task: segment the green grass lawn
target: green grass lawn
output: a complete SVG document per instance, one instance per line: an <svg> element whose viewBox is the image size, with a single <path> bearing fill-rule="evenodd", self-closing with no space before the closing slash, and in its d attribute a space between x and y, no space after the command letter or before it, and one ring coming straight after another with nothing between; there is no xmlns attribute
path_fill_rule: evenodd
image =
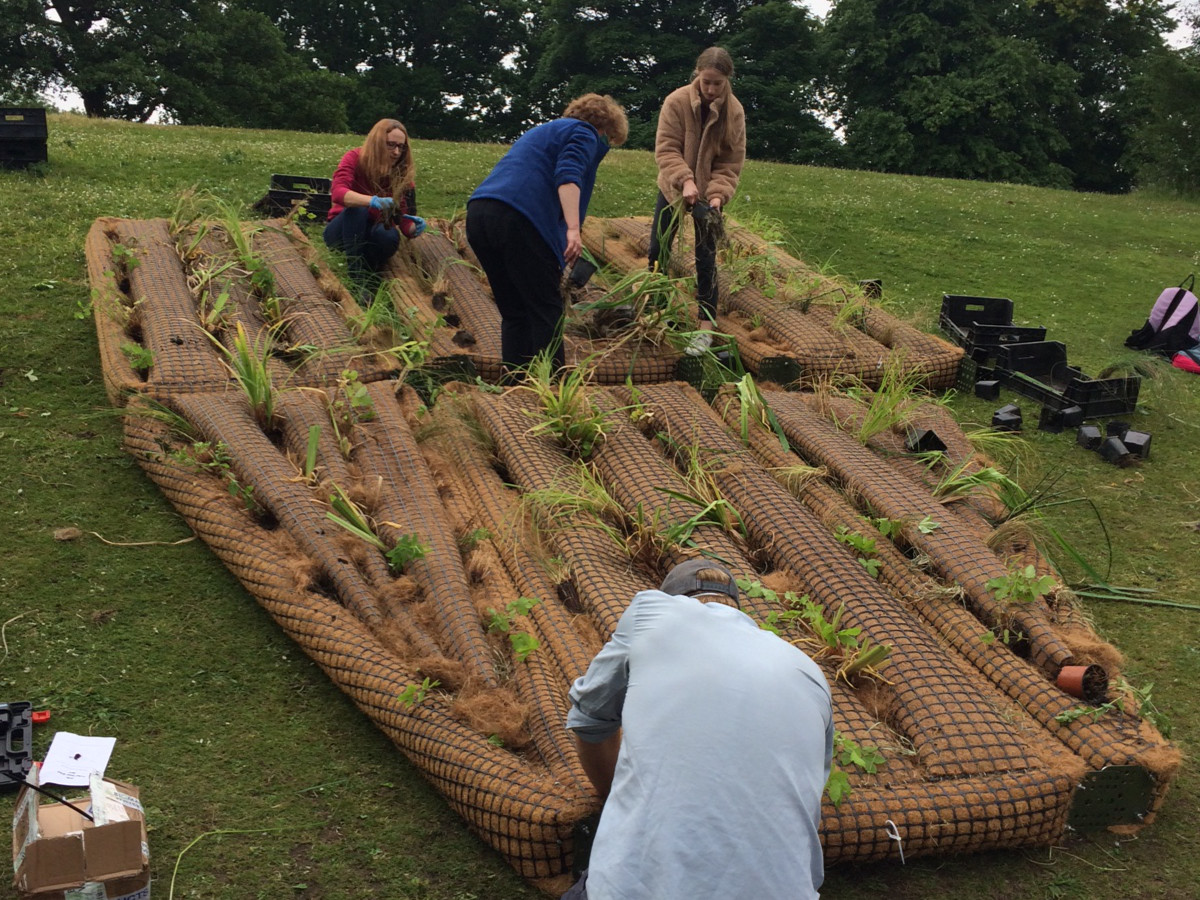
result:
<svg viewBox="0 0 1200 900"><path fill-rule="evenodd" d="M192 186L246 207L265 193L272 172L326 176L356 137L140 125L51 115L48 164L35 171L0 172L0 482L4 561L0 569L0 701L29 700L53 716L34 736L35 756L42 757L55 730L118 737L109 774L139 784L147 807L156 898L514 898L539 896L471 833L398 752L287 639L175 513L120 445L119 421L108 408L100 371L82 248L85 234L96 216L166 217ZM1096 376L1107 367L1150 363L1133 423L1154 436L1150 461L1121 470L1076 446L1072 435L1030 431L1017 475L1026 486L1052 481L1060 504L1049 513L1090 562L1115 584L1155 589L1154 598L1200 605L1200 379L1125 350L1121 342L1143 321L1158 291L1200 268L1200 203L1139 194L1118 197L749 162L730 214L757 227L777 229L788 249L813 265L851 280L881 278L885 303L928 330L935 329L942 293L1010 297L1020 324L1044 325L1084 374ZM824 896L842 898L1182 898L1195 896L1200 879L1200 779L1187 762L1157 821L1130 839L1107 833L1074 838L1063 847L831 869ZM1126 653L1129 679L1152 693L1186 753L1200 736L1200 611L1094 601L1088 608L1100 633ZM421 214L446 217L460 207L504 148L420 141L414 140ZM654 165L649 153L617 150L602 164L592 215L649 215L654 201ZM995 404L963 396L952 403L962 422L988 424ZM1020 403L1027 422L1037 423L1038 404L1005 393L1000 401ZM72 525L85 534L72 542L55 541L54 530ZM2 795L0 818L11 814L11 794Z"/></svg>

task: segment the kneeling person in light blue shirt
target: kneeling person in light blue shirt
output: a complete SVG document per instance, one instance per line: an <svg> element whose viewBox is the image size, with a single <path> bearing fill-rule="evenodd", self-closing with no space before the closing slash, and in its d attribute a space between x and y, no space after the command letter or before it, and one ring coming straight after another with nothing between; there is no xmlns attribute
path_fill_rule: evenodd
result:
<svg viewBox="0 0 1200 900"><path fill-rule="evenodd" d="M730 571L708 560L693 560L674 567L658 589L635 595L612 636L571 689L567 727L574 731L584 769L606 802L594 838L588 870L563 900L718 900L806 900L817 897L823 878L823 860L818 831L822 793L830 771L833 731L830 688L820 668L798 648L759 626L737 608L738 590Z"/></svg>

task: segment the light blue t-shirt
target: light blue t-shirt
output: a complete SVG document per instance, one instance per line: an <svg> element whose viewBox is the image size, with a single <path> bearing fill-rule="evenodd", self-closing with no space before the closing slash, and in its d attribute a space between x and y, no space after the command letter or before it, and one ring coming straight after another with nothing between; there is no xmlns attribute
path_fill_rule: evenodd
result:
<svg viewBox="0 0 1200 900"><path fill-rule="evenodd" d="M818 829L822 793L830 771L833 731L830 688L821 670L807 655L732 607L650 590L636 594L609 641L571 688L567 727L593 743L624 729L612 787L595 835L588 870L588 900L739 900L808 900L816 897L824 876Z"/></svg>

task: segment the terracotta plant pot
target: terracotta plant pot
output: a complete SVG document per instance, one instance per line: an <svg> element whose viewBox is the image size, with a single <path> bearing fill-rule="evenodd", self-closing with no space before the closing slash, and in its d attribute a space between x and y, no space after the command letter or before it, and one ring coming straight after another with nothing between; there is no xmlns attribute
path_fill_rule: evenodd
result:
<svg viewBox="0 0 1200 900"><path fill-rule="evenodd" d="M1064 666L1057 676L1057 686L1063 691L1092 705L1100 705L1106 701L1108 682L1107 674L1101 666L1093 664L1089 665Z"/></svg>

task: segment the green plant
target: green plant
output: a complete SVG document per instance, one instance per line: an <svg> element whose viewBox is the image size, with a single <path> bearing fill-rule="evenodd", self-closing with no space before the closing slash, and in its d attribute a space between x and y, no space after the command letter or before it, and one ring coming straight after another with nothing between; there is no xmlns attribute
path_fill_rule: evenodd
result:
<svg viewBox="0 0 1200 900"><path fill-rule="evenodd" d="M979 636L979 640L986 645L991 645L998 639L1006 645L1011 646L1026 641L1026 636L1022 631L1005 627L996 629L998 631L988 631L984 632Z"/></svg>
<svg viewBox="0 0 1200 900"><path fill-rule="evenodd" d="M467 532L459 537L458 542L459 552L466 553L473 549L479 543L483 541L490 540L493 536L490 530L484 527L479 527Z"/></svg>
<svg viewBox="0 0 1200 900"><path fill-rule="evenodd" d="M310 426L307 439L304 472L305 480L312 480L314 477L318 453L321 430L321 426L315 424Z"/></svg>
<svg viewBox="0 0 1200 900"><path fill-rule="evenodd" d="M142 263L138 257L135 250L120 243L113 243L111 247L110 251L114 261L127 273L135 269Z"/></svg>
<svg viewBox="0 0 1200 900"><path fill-rule="evenodd" d="M227 367L245 395L256 420L264 429L271 430L275 427L275 413L276 391L270 371L270 364L275 335L275 329L267 329L255 340L251 340L239 320L231 349L209 334L209 338L224 356Z"/></svg>
<svg viewBox="0 0 1200 900"><path fill-rule="evenodd" d="M155 362L154 354L152 350L139 344L131 342L125 342L121 344L120 348L134 370L147 371L152 368Z"/></svg>
<svg viewBox="0 0 1200 900"><path fill-rule="evenodd" d="M497 631L507 634L515 657L519 661L523 661L538 648L539 642L534 636L522 631L513 631L514 618L525 617L540 601L534 598L522 597L507 604L502 612L492 607L488 607L488 632Z"/></svg>
<svg viewBox="0 0 1200 900"><path fill-rule="evenodd" d="M400 574L413 562L422 558L428 553L428 548L415 533L403 534L390 549L377 534L370 517L335 483L328 501L333 511L326 513L326 518L377 549L387 558L391 571L395 574ZM394 523L385 523L394 527Z"/></svg>
<svg viewBox="0 0 1200 900"><path fill-rule="evenodd" d="M759 426L770 429L775 435L783 452L790 452L790 445L783 430L782 426L774 412L767 404L765 398L751 375L747 373L736 382L736 392L739 403L739 425L742 442L748 446L750 441L749 424L753 419Z"/></svg>
<svg viewBox="0 0 1200 900"><path fill-rule="evenodd" d="M973 493L980 489L1001 489L1005 492L1004 496L1010 496L1021 489L1008 475L991 466L971 469L972 461L967 459L944 477L932 490L933 496L945 500L959 498Z"/></svg>
<svg viewBox="0 0 1200 900"><path fill-rule="evenodd" d="M873 517L871 521L882 535L890 540L894 540L902 535L903 527L903 523L892 520L886 517Z"/></svg>
<svg viewBox="0 0 1200 900"><path fill-rule="evenodd" d="M770 612L761 627L783 636L789 625L802 620L811 635L797 637L793 642L806 645L814 649L810 655L815 659L832 658L839 660L838 677L850 683L858 675L867 675L883 681L879 671L892 651L889 646L875 643L866 637L861 637L862 630L859 626L842 627L841 621L846 607L842 604L832 618L826 618L823 607L811 600L808 595L798 596L793 592L786 592L781 602L777 593L756 581L740 578L737 583L747 597L761 598L770 603L781 603L784 609Z"/></svg>
<svg viewBox="0 0 1200 900"><path fill-rule="evenodd" d="M588 459L604 439L607 429L606 413L593 405L588 396L588 371L582 367L571 368L556 378L553 360L547 353L541 353L530 365L522 387L534 393L540 407L540 419L531 430L531 434L551 434L565 447L578 454L581 459Z"/></svg>
<svg viewBox="0 0 1200 900"><path fill-rule="evenodd" d="M851 531L844 526L839 526L834 535L837 540L850 546L859 554L857 558L872 578L879 578L882 563L875 557L876 549L876 543L874 538L867 537Z"/></svg>
<svg viewBox="0 0 1200 900"><path fill-rule="evenodd" d="M1017 568L1001 576L994 577L987 582L986 587L993 592L996 600L1022 604L1034 603L1052 591L1056 583L1054 578L1048 575L1039 577L1033 564Z"/></svg>
<svg viewBox="0 0 1200 900"><path fill-rule="evenodd" d="M875 774L881 766L885 765L887 760L877 747L868 745L861 746L835 729L833 757L830 773L825 790L828 797L835 807L839 806L852 792L847 771L852 767L868 774Z"/></svg>
<svg viewBox="0 0 1200 900"><path fill-rule="evenodd" d="M405 707L410 709L424 702L429 692L440 685L440 681L425 677L420 684L413 683L406 686L396 698Z"/></svg>
<svg viewBox="0 0 1200 900"><path fill-rule="evenodd" d="M857 434L858 439L865 445L876 435L896 428L909 420L926 398L918 397L918 389L926 376L917 366L911 366L902 352L888 355L884 366L880 383L876 389L867 393L865 406Z"/></svg>

